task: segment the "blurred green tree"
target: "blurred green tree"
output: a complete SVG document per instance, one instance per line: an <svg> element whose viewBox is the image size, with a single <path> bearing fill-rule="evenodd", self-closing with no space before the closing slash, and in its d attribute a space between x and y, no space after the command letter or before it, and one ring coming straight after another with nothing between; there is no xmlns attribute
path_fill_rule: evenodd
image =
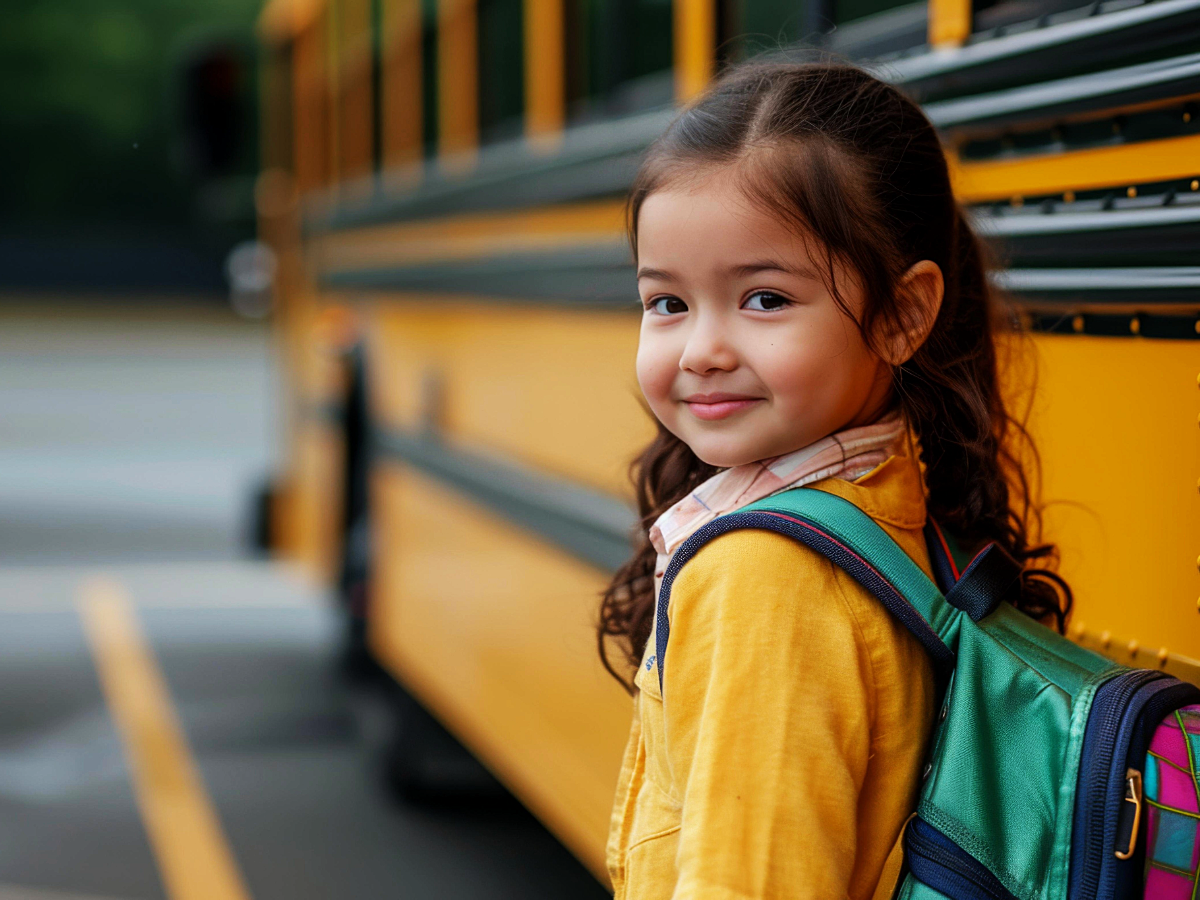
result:
<svg viewBox="0 0 1200 900"><path fill-rule="evenodd" d="M0 19L0 240L87 241L90 235L108 242L191 242L207 256L219 255L232 241L253 232L250 186L256 166L254 41L253 26L262 0L3 0ZM213 55L232 61L221 77L234 79L236 139L220 168L197 160L195 84Z"/></svg>

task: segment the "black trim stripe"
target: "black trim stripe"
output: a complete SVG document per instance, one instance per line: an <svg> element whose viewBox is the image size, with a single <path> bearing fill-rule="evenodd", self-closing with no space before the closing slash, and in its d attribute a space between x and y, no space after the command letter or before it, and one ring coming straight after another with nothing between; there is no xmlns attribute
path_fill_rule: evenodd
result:
<svg viewBox="0 0 1200 900"><path fill-rule="evenodd" d="M1123 338L1138 337L1154 339L1189 340L1200 340L1200 314L1194 312L1185 314L1129 313L1110 313L1037 310L1026 311L1029 328L1035 332L1059 334L1071 334Z"/></svg>
<svg viewBox="0 0 1200 900"><path fill-rule="evenodd" d="M1152 229L1186 226L1190 229L1200 228L1200 203L1191 203L1186 206L1163 205L1161 197L1153 198L1157 205L1149 208L1096 212L1056 212L1049 216L1032 210L1027 214L998 217L976 215L972 220L983 235L1007 238L1034 236L1040 238L1055 238L1067 233L1093 233L1119 230L1129 232Z"/></svg>
<svg viewBox="0 0 1200 900"><path fill-rule="evenodd" d="M972 43L956 50L920 53L878 63L879 74L925 101L987 91L1056 78L1084 70L1105 68L1120 62L1157 53L1194 48L1196 30L1200 23L1200 0L1157 0L1128 9L1103 13L1103 2L1092 7L1100 13L1000 37L975 36Z"/></svg>
<svg viewBox="0 0 1200 900"><path fill-rule="evenodd" d="M1177 97L1200 92L1200 52L1183 56L960 99L926 104L924 111L936 127L951 134L1032 123Z"/></svg>
<svg viewBox="0 0 1200 900"><path fill-rule="evenodd" d="M328 272L321 279L322 286L334 289L355 289L462 294L529 301L554 301L576 305L623 306L633 310L641 308L628 245L622 240L604 244L539 252L526 252L487 258L372 269Z"/></svg>
<svg viewBox="0 0 1200 900"><path fill-rule="evenodd" d="M631 183L644 151L678 112L670 108L567 129L560 146L549 155L536 151L523 137L484 148L472 173L465 175L446 174L432 161L423 164L420 188L402 193L391 193L385 178L362 191L346 190L341 194L368 198L357 203L339 201L337 194L310 202L306 217L307 231L319 232L493 210L512 210L623 195Z"/></svg>
<svg viewBox="0 0 1200 900"><path fill-rule="evenodd" d="M993 273L993 282L998 288L1015 294L1022 299L1039 299L1057 302L1118 303L1183 303L1200 306L1200 266L1169 267L1008 269Z"/></svg>
<svg viewBox="0 0 1200 900"><path fill-rule="evenodd" d="M436 479L547 541L609 573L627 561L632 552L632 536L638 518L629 505L614 497L492 455L484 455L456 447L435 436L389 429L376 431L374 444L380 460L396 459Z"/></svg>
<svg viewBox="0 0 1200 900"><path fill-rule="evenodd" d="M996 214L977 212L971 219L979 235L997 246L1001 258L1009 260L1016 270L1053 266L1075 271L1120 268L1122 280L1136 277L1149 299L1161 285L1162 271L1186 268L1197 259L1200 246L1200 201L1200 192L1183 195L1186 204L1164 205L1162 196L1120 200L1128 205L1144 199L1144 208L1113 208L1101 211L1099 201L1075 204L1050 201L1043 204L1028 204L1019 211ZM1033 276L1011 276L1008 282L1018 287ZM1098 208L1094 211L1070 211L1086 204Z"/></svg>

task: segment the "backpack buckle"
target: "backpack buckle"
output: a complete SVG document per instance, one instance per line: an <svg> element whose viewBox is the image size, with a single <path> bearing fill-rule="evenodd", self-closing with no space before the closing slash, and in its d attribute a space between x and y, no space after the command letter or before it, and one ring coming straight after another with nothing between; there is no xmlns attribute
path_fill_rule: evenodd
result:
<svg viewBox="0 0 1200 900"><path fill-rule="evenodd" d="M1124 799L1124 804L1132 804L1132 824L1129 830L1126 848L1124 851L1118 849L1113 852L1117 859L1126 860L1133 856L1136 846L1142 808L1143 794L1142 774L1138 769L1128 768L1126 775L1126 789ZM1126 805L1120 818L1123 823L1128 819L1130 806Z"/></svg>

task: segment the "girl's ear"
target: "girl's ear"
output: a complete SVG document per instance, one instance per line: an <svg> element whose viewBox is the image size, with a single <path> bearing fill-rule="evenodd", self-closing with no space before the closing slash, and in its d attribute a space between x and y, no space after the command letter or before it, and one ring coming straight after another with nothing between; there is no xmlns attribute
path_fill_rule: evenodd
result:
<svg viewBox="0 0 1200 900"><path fill-rule="evenodd" d="M883 345L886 362L894 366L901 365L912 357L928 337L936 320L943 299L944 285L943 276L939 266L930 260L921 260L910 267L900 278L896 288L897 300L902 308L900 319L904 326L885 334Z"/></svg>

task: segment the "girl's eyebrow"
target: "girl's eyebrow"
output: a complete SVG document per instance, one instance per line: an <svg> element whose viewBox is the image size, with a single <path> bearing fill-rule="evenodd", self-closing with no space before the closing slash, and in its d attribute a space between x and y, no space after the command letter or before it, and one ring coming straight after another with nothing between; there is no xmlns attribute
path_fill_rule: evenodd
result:
<svg viewBox="0 0 1200 900"><path fill-rule="evenodd" d="M731 267L726 270L729 275L741 278L748 277L766 271L776 271L803 278L818 278L814 272L806 268L797 268L788 266L776 260L765 259ZM667 281L676 281L676 277L670 271L649 267L638 268L637 279L649 278Z"/></svg>
<svg viewBox="0 0 1200 900"><path fill-rule="evenodd" d="M672 281L676 280L674 275L668 271L649 267L641 267L637 273L637 279L650 278L668 281Z"/></svg>
<svg viewBox="0 0 1200 900"><path fill-rule="evenodd" d="M797 268L789 266L775 260L764 259L741 265L731 267L727 270L729 274L738 277L746 277L766 271L776 271L804 278L816 278L815 273L805 267Z"/></svg>

